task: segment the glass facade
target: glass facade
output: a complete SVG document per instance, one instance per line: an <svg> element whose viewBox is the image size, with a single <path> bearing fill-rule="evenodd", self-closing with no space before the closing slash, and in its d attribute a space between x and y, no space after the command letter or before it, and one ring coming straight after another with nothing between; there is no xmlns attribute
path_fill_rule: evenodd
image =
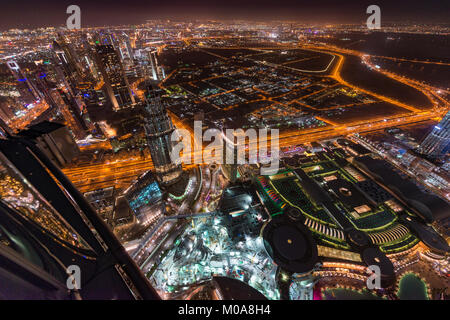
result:
<svg viewBox="0 0 450 320"><path fill-rule="evenodd" d="M0 153L0 199L8 206L14 209L25 218L39 226L43 232L47 232L61 242L83 249L90 249L84 241L73 229L59 214L45 198L36 190L33 187L21 173L8 161L4 155Z"/></svg>

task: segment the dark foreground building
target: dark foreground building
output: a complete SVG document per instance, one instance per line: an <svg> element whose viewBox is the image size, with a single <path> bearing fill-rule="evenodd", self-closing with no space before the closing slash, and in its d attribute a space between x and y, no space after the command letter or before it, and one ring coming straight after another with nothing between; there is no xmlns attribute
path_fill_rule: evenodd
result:
<svg viewBox="0 0 450 320"><path fill-rule="evenodd" d="M43 153L51 160L60 167L63 167L69 163L78 155L80 151L74 139L65 125L54 122L45 121L32 126L27 129L20 132L19 135L33 140Z"/></svg>
<svg viewBox="0 0 450 320"><path fill-rule="evenodd" d="M16 137L0 140L0 281L0 299L159 299L157 294L131 258L110 230L86 200L51 160L29 139Z"/></svg>

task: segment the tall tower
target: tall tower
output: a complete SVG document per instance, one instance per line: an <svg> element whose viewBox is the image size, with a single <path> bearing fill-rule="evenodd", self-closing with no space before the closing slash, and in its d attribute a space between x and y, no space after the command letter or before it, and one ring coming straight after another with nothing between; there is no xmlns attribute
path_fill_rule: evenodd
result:
<svg viewBox="0 0 450 320"><path fill-rule="evenodd" d="M161 65L159 65L157 57L157 50L147 49L148 54L148 58L150 63L152 75L153 80L162 80L165 78L165 74L164 69Z"/></svg>
<svg viewBox="0 0 450 320"><path fill-rule="evenodd" d="M126 51L127 49L129 59L134 59L134 55L132 47L130 41L129 37L126 35L125 43Z"/></svg>
<svg viewBox="0 0 450 320"><path fill-rule="evenodd" d="M173 147L173 144L171 140L171 135L174 130L175 129L171 120L168 115L166 110L161 101L160 93L152 86L147 89L146 99L147 107L146 105L147 117L145 127L147 138L147 140L156 174L158 181L163 185L169 185L175 183L182 174L182 168L181 163L175 163L171 161L170 153Z"/></svg>
<svg viewBox="0 0 450 320"><path fill-rule="evenodd" d="M67 80L62 73L62 69L57 65L55 68L56 76L60 78L58 80L65 84L66 91L61 89L57 89L53 83L47 79L47 75L42 68L39 73L37 71L36 80L37 87L49 105L56 108L63 117L64 121L70 129L76 139L82 139L86 137L88 130L88 128L83 118L83 111L77 104L77 99L73 94L73 92L66 80Z"/></svg>
<svg viewBox="0 0 450 320"><path fill-rule="evenodd" d="M428 156L432 158L438 158L444 156L446 151L450 144L450 110L439 123L439 124L435 126L431 132L423 141L419 147L418 151L423 154Z"/></svg>
<svg viewBox="0 0 450 320"><path fill-rule="evenodd" d="M232 163L225 163L222 165L223 171L225 175L231 182L235 182L237 180L238 176L238 166L237 162L238 158L238 150L236 142L236 137L234 136L232 137L235 141L227 140L229 139L224 139L224 156L225 154L228 158L228 154L231 155L230 159L228 160L232 160ZM225 137L225 134L223 134L223 137Z"/></svg>
<svg viewBox="0 0 450 320"><path fill-rule="evenodd" d="M152 74L153 80L158 80L157 71L157 64L155 56L155 52L153 51L148 51L149 59L151 67Z"/></svg>
<svg viewBox="0 0 450 320"><path fill-rule="evenodd" d="M63 116L65 121L67 125L73 133L75 139L84 139L87 135L87 127L83 119L79 110L74 101L69 101L69 98L61 90L55 89L49 91L50 100L55 107L56 105Z"/></svg>
<svg viewBox="0 0 450 320"><path fill-rule="evenodd" d="M70 44L68 44L62 36L59 36L58 41L53 41L53 50L57 58L58 64L61 68L72 90L76 93L77 91L77 86L83 81L84 71L78 56L75 51Z"/></svg>
<svg viewBox="0 0 450 320"><path fill-rule="evenodd" d="M107 95L112 104L115 111L121 110L121 109L133 106L135 102L134 96L133 96L120 59L116 51L112 45L97 45L96 49L98 64L104 80Z"/></svg>

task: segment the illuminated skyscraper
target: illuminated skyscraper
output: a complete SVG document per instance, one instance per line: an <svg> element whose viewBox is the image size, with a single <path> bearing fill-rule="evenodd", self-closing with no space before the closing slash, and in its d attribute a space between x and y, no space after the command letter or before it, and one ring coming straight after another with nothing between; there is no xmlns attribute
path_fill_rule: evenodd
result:
<svg viewBox="0 0 450 320"><path fill-rule="evenodd" d="M148 52L151 68L153 80L158 80L157 69L156 52L154 51L150 51Z"/></svg>
<svg viewBox="0 0 450 320"><path fill-rule="evenodd" d="M149 171L144 174L132 185L128 188L124 194L126 200L134 215L136 216L138 223L146 225L156 221L164 212L165 205L163 200L163 194L155 178L154 174L150 171Z"/></svg>
<svg viewBox="0 0 450 320"><path fill-rule="evenodd" d="M423 141L420 146L418 150L419 152L432 158L438 158L444 156L449 147L450 143L450 110L439 123L439 124L435 126L431 132Z"/></svg>
<svg viewBox="0 0 450 320"><path fill-rule="evenodd" d="M225 163L222 165L223 171L225 175L230 181L234 182L237 180L238 176L238 167L237 163L238 155L238 150L236 142L237 138L233 136L232 138L236 141L227 140L229 139L224 139L223 150L224 154L226 155L231 154L230 159L232 163Z"/></svg>
<svg viewBox="0 0 450 320"><path fill-rule="evenodd" d="M112 104L115 111L130 107L135 104L135 100L133 96L127 79L124 73L124 70L120 59L116 51L112 45L96 45L96 51L98 60L98 64L104 80L107 95Z"/></svg>
<svg viewBox="0 0 450 320"><path fill-rule="evenodd" d="M148 50L148 56L150 63L152 75L153 80L161 80L165 78L165 73L163 67L158 64L157 54L157 50Z"/></svg>
<svg viewBox="0 0 450 320"><path fill-rule="evenodd" d="M133 58L134 60L134 55L132 47L130 41L129 37L126 34L126 39L124 41L125 46L127 54L128 54L128 58L132 60Z"/></svg>
<svg viewBox="0 0 450 320"><path fill-rule="evenodd" d="M171 135L174 130L175 129L171 120L168 115L166 110L161 101L160 94L155 88L151 87L147 91L146 99L147 105L146 109L147 113L147 118L145 126L147 140L156 174L157 178L162 185L170 185L177 181L182 172L182 168L181 164L172 162L170 155L173 145L171 139Z"/></svg>
<svg viewBox="0 0 450 320"><path fill-rule="evenodd" d="M78 56L74 50L69 44L65 42L64 38L60 36L57 41L53 41L53 50L58 59L58 64L63 69L64 75L68 81L70 85L72 90L76 93L78 84L83 81L84 71Z"/></svg>
<svg viewBox="0 0 450 320"><path fill-rule="evenodd" d="M65 85L63 86L67 89L64 93L64 90L56 88L52 82L47 80L47 74L41 70L36 78L37 89L38 88L49 105L57 109L62 116L65 123L71 131L73 135L76 139L82 139L86 137L88 131L88 127L83 117L83 111L78 102L81 100L74 96L72 91L66 81L66 78L61 74L58 80ZM61 71L60 67L56 67L56 71Z"/></svg>
<svg viewBox="0 0 450 320"><path fill-rule="evenodd" d="M41 98L40 94L33 83L30 80L15 61L11 60L7 61L7 65L10 70L14 76L16 81L17 81L16 86L21 96L20 99L22 103L26 105L38 102Z"/></svg>

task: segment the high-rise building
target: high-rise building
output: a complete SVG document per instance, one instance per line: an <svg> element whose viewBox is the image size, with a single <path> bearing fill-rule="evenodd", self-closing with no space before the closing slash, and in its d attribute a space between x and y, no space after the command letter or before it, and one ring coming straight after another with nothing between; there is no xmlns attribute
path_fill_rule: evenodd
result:
<svg viewBox="0 0 450 320"><path fill-rule="evenodd" d="M6 63L11 72L14 76L15 80L17 81L16 86L20 94L20 101L25 105L33 104L37 102L42 98L39 92L31 81L21 69L15 61L11 60Z"/></svg>
<svg viewBox="0 0 450 320"><path fill-rule="evenodd" d="M6 299L159 299L158 295L115 236L101 218L55 164L29 139L19 137L0 139L0 262L0 297Z"/></svg>
<svg viewBox="0 0 450 320"><path fill-rule="evenodd" d="M104 32L99 32L94 35L95 42L96 44L103 45L109 45L113 46L114 49L116 49L118 45L118 41L116 36L112 33Z"/></svg>
<svg viewBox="0 0 450 320"><path fill-rule="evenodd" d="M134 55L133 50L131 45L130 40L128 35L125 35L126 37L124 41L125 46L127 54L128 54L128 58L132 60L134 59Z"/></svg>
<svg viewBox="0 0 450 320"><path fill-rule="evenodd" d="M82 82L84 73L83 68L79 60L78 56L72 47L67 43L65 41L63 37L59 37L58 40L53 42L53 50L58 59L57 60L63 71L65 76L69 83L72 90L76 93L78 84Z"/></svg>
<svg viewBox="0 0 450 320"><path fill-rule="evenodd" d="M132 93L127 79L125 75L122 63L117 52L112 45L97 45L96 49L98 64L104 80L106 93L108 98L112 104L114 110L117 111L135 105L135 99Z"/></svg>
<svg viewBox="0 0 450 320"><path fill-rule="evenodd" d="M148 53L151 68L152 76L153 80L161 80L165 78L165 75L164 68L158 64L157 54L157 50L149 50Z"/></svg>
<svg viewBox="0 0 450 320"><path fill-rule="evenodd" d="M143 225L148 225L155 222L164 212L165 206L163 200L163 194L154 176L153 172L149 171L140 176L138 180L129 187L124 193L125 198L134 215L135 215L138 222Z"/></svg>
<svg viewBox="0 0 450 320"><path fill-rule="evenodd" d="M168 185L172 184L178 180L182 173L182 168L181 163L177 163L173 162L170 156L173 146L171 139L171 135L175 128L164 106L161 101L160 92L152 86L147 89L146 96L147 107L146 105L147 117L145 127L147 137L147 141L158 181L163 185Z"/></svg>
<svg viewBox="0 0 450 320"><path fill-rule="evenodd" d="M149 59L151 67L152 74L153 80L158 80L157 71L157 64L155 55L155 51L148 51Z"/></svg>
<svg viewBox="0 0 450 320"><path fill-rule="evenodd" d="M52 95L56 101L58 106L63 114L66 121L73 134L76 139L84 139L87 135L92 129L92 128L86 118L88 115L85 107L82 101L77 97L72 96L69 92L64 92L60 90L53 90Z"/></svg>
<svg viewBox="0 0 450 320"><path fill-rule="evenodd" d="M40 72L39 76L36 77L36 84L48 104L53 108L55 108L62 117L64 122L68 127L76 139L84 139L87 135L87 126L82 115L82 111L76 103L76 98L73 97L71 88L66 87L66 93L61 89L56 88L53 82L47 80L47 76L44 72Z"/></svg>
<svg viewBox="0 0 450 320"><path fill-rule="evenodd" d="M445 155L449 148L450 144L450 110L439 123L439 124L434 127L429 135L425 137L423 141L420 145L418 149L419 152L431 158L439 158Z"/></svg>
<svg viewBox="0 0 450 320"><path fill-rule="evenodd" d="M234 182L237 180L238 176L238 166L237 162L238 156L238 150L236 142L237 139L234 135L232 138L236 141L232 141L228 139L224 139L223 150L223 154L226 155L230 155L229 161L225 161L228 162L232 162L230 163L225 163L222 165L223 171L225 175L230 181Z"/></svg>
<svg viewBox="0 0 450 320"><path fill-rule="evenodd" d="M34 125L23 131L19 132L19 135L32 139L44 154L56 164L60 167L63 167L79 154L79 149L76 143L66 126L55 122L45 121Z"/></svg>

